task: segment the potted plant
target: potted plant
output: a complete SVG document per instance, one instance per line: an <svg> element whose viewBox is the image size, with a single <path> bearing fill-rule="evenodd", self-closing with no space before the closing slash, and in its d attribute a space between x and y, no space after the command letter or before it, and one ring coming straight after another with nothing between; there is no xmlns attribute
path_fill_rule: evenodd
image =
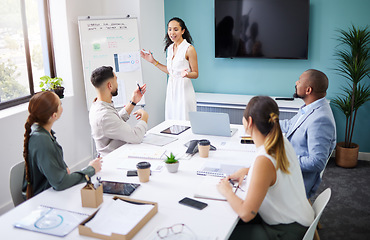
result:
<svg viewBox="0 0 370 240"><path fill-rule="evenodd" d="M51 91L55 92L61 99L64 98L64 87L61 86L63 79L58 77L52 78L48 76L44 75L46 76L40 77L40 81L41 79L39 86L40 86L42 91L50 90Z"/></svg>
<svg viewBox="0 0 370 240"><path fill-rule="evenodd" d="M175 158L174 154L171 151L170 156L167 156L167 159L165 161L167 169L170 173L176 173L178 170L179 165L179 161Z"/></svg>
<svg viewBox="0 0 370 240"><path fill-rule="evenodd" d="M354 167L357 165L357 161L359 149L359 145L352 142L356 118L358 109L365 103L370 100L370 86L364 83L363 79L369 78L370 68L370 32L368 26L363 28L358 28L353 25L347 31L343 30L338 30L339 34L338 39L340 43L337 48L335 55L337 58L338 62L336 70L338 71L340 75L346 78L346 85L341 88L343 92L331 101L335 106L342 111L346 118L345 131L345 141L337 143L335 159L338 166L345 167Z"/></svg>

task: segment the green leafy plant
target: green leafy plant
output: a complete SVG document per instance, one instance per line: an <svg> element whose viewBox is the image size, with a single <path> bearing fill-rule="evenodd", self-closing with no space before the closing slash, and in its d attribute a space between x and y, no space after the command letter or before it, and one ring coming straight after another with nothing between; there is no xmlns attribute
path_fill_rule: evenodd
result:
<svg viewBox="0 0 370 240"><path fill-rule="evenodd" d="M178 161L175 157L173 153L171 151L170 156L167 156L166 154L167 160L166 158L165 163L170 164L177 163Z"/></svg>
<svg viewBox="0 0 370 240"><path fill-rule="evenodd" d="M52 78L48 76L44 75L46 76L40 77L40 81L41 79L39 86L40 86L42 91L50 90L52 89L56 89L57 87L61 87L63 80L62 78L57 78L59 77Z"/></svg>
<svg viewBox="0 0 370 240"><path fill-rule="evenodd" d="M342 93L331 101L336 107L342 111L346 118L345 133L345 148L350 148L352 144L352 140L355 124L358 109L365 103L370 100L370 86L360 81L366 77L369 78L370 68L370 31L368 26L362 28L358 28L353 25L347 31L343 30L338 30L339 34L338 39L340 43L337 48L338 49L335 55L337 58L338 63L336 69L340 75L346 78L347 85L342 88Z"/></svg>

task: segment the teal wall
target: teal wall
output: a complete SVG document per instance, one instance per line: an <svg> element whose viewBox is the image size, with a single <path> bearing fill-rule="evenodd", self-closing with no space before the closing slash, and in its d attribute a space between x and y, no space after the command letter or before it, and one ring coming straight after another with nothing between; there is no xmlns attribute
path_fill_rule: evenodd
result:
<svg viewBox="0 0 370 240"><path fill-rule="evenodd" d="M164 0L165 6L165 17L166 21L175 16L182 18L187 25L194 40L194 45L198 54L199 78L193 81L194 87L196 92L237 94L285 96L290 97L294 91L295 82L303 71L310 68L318 69L326 73L329 78L329 88L327 97L330 99L336 96L340 91L340 86L344 83L344 79L336 74L332 69L336 65L333 55L335 47L338 43L335 39L337 28L348 28L352 23L359 26L370 25L370 0L310 0L310 9L309 54L308 60L245 59L214 59L214 0ZM359 144L361 152L370 152L370 101L359 109L353 141ZM344 115L335 108L333 108L337 126L338 140L343 142L344 136L344 126L345 120ZM370 78L362 80L370 84Z"/></svg>

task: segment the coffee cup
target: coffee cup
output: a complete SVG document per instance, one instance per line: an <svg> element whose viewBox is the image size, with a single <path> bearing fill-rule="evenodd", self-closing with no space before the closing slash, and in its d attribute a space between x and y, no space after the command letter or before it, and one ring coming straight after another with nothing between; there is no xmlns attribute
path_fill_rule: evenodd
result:
<svg viewBox="0 0 370 240"><path fill-rule="evenodd" d="M205 158L207 158L209 156L210 146L210 141L205 139L198 141L198 148L200 157Z"/></svg>
<svg viewBox="0 0 370 240"><path fill-rule="evenodd" d="M137 171L139 179L140 182L144 183L149 181L150 174L150 170L151 164L148 162L140 162L136 164L137 170Z"/></svg>

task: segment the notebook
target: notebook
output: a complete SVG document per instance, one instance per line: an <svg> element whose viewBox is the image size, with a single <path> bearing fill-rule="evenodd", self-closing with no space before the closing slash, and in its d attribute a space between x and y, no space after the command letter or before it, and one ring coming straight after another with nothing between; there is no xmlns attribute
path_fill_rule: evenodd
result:
<svg viewBox="0 0 370 240"><path fill-rule="evenodd" d="M89 216L86 214L65 210L41 205L38 208L22 219L14 224L14 227L42 233L62 237L64 237L77 227L82 221Z"/></svg>
<svg viewBox="0 0 370 240"><path fill-rule="evenodd" d="M220 177L225 177L235 172L241 168L243 168L246 166L238 165L226 164L215 162L207 161L202 168L202 169L197 171L197 175L209 176Z"/></svg>
<svg viewBox="0 0 370 240"><path fill-rule="evenodd" d="M218 191L217 186L220 181L218 178L206 177L202 182L196 189L194 196L196 198L201 198L206 199L217 200L226 201L226 198ZM243 181L243 183L240 187L236 192L236 194L239 198L244 199L245 199L246 194L245 189L245 181ZM236 189L237 188L233 188L234 193ZM235 183L235 186L237 186L237 183Z"/></svg>

